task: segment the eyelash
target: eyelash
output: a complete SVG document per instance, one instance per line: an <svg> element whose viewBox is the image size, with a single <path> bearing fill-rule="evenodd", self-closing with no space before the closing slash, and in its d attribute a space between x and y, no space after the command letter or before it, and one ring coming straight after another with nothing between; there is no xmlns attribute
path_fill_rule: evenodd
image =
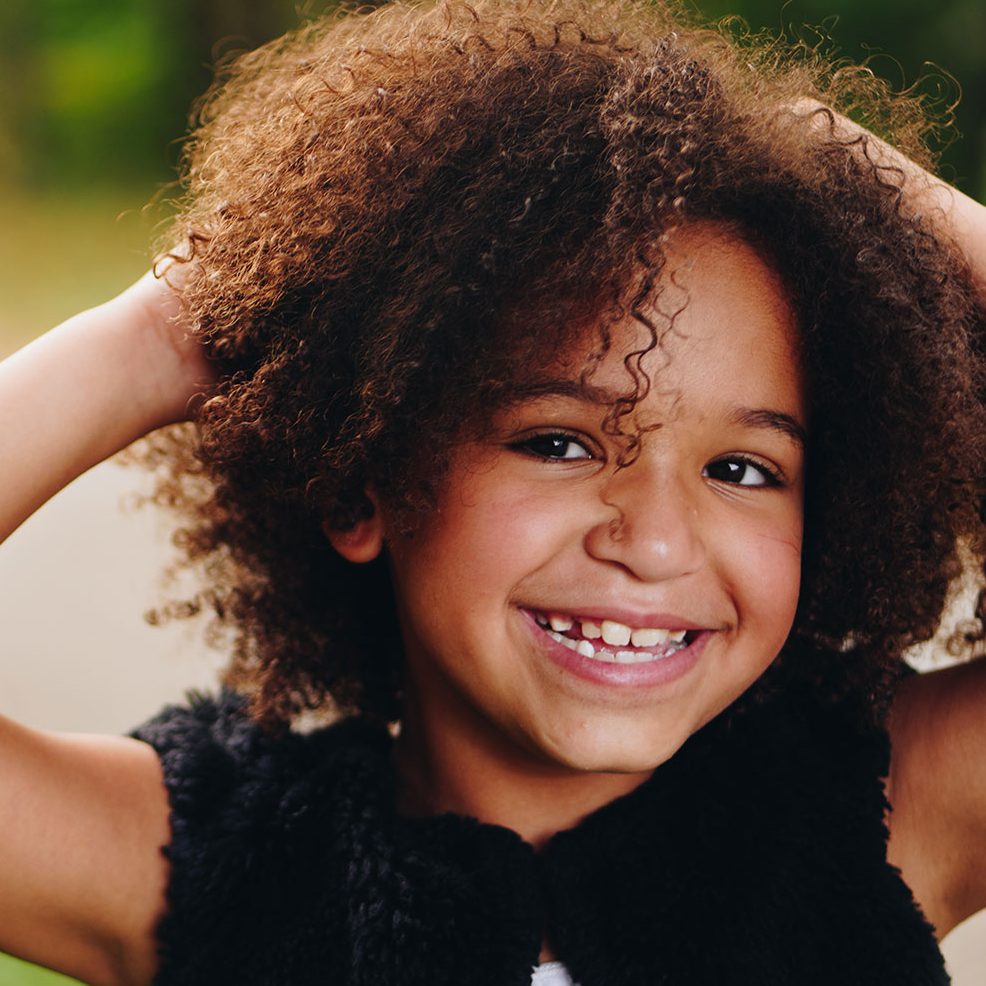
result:
<svg viewBox="0 0 986 986"><path fill-rule="evenodd" d="M572 434L561 431L550 431L529 436L522 440L511 444L511 448L546 462L571 462L591 460L597 458L583 440ZM731 485L752 488L773 488L783 485L783 477L776 468L756 458L742 455L731 455L714 460L702 471L707 477L709 468L718 464L729 463L737 463L755 470L764 478L764 483L736 483L726 479L717 480ZM575 456L557 456L548 454L535 448L535 443L549 441L579 446L586 454Z"/></svg>
<svg viewBox="0 0 986 986"><path fill-rule="evenodd" d="M761 474L765 481L761 483L736 483L726 479L718 480L732 486L737 486L745 488L775 488L783 485L783 476L776 468L759 459L742 455L729 455L715 460L703 469L703 475L708 475L709 467L724 463L737 463L755 470Z"/></svg>
<svg viewBox="0 0 986 986"><path fill-rule="evenodd" d="M547 462L561 462L586 461L597 458L585 442L575 435L561 431L551 431L531 435L509 446L514 449ZM536 442L553 440L570 445L577 445L587 454L583 456L553 456L537 451L534 447Z"/></svg>

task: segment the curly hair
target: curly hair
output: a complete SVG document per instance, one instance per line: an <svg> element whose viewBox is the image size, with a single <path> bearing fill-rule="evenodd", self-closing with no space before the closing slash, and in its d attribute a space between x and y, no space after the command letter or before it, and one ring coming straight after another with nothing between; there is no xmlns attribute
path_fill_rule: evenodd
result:
<svg viewBox="0 0 986 986"><path fill-rule="evenodd" d="M662 329L645 314L661 289L664 234L695 221L726 224L762 251L782 276L798 317L810 408L803 587L794 627L776 674L815 675L825 693L880 697L896 677L904 649L935 634L965 554L983 557L984 312L969 271L929 218L902 207L902 173L879 162L867 137L848 138L826 115L793 112L808 97L851 114L928 166L926 113L918 98L893 93L865 71L829 63L814 50L691 23L667 6L628 0L448 0L324 18L233 62L204 98L184 155L182 208L169 237L190 255L182 305L220 372L220 384L194 421L152 435L135 454L158 473L155 500L179 511L181 561L204 579L194 598L159 608L158 618L211 612L210 636L233 650L227 680L250 693L261 720L282 725L304 709L328 707L389 720L399 716L401 642L386 562L351 567L330 549L321 525L345 529L370 511L366 488L409 515L428 508L456 437L524 390L536 368L585 325L595 325L601 355L619 318L637 318L658 346ZM617 432L648 382L630 370L627 393L610 410L607 425ZM816 654L835 655L837 672L823 671Z"/></svg>

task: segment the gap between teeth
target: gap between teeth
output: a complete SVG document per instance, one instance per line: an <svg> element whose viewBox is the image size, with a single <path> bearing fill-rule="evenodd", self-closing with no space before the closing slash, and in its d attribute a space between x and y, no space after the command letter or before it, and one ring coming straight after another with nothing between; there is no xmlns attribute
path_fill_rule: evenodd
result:
<svg viewBox="0 0 986 986"><path fill-rule="evenodd" d="M671 631L661 628L641 628L633 629L617 621L604 620L597 624L587 620L580 623L581 636L587 640L602 639L603 643L617 647L631 645L638 648L662 646L669 642L676 644L683 642L686 634L686 630ZM568 617L555 614L546 617L537 617L542 626L548 625L555 633L564 634L576 625L576 621Z"/></svg>
<svg viewBox="0 0 986 986"><path fill-rule="evenodd" d="M554 640L572 650L585 657L609 663L617 663L626 664L650 662L664 658L685 646L683 641L672 643L664 653L656 653L652 651L638 650L631 651L627 650L614 651L596 647L589 639L576 640L551 629L546 629L546 633Z"/></svg>

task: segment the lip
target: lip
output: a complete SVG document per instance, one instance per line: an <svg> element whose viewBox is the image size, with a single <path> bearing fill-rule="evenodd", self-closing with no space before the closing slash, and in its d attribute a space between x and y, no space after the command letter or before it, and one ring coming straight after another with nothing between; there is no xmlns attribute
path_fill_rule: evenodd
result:
<svg viewBox="0 0 986 986"><path fill-rule="evenodd" d="M522 613L538 648L556 665L579 678L597 684L618 688L654 688L667 685L685 676L697 663L713 631L680 623L667 629L685 629L698 630L696 637L687 646L667 657L650 662L627 664L605 662L585 657L552 639L538 624L530 610L522 609ZM615 610L608 610L606 618L612 619ZM664 628L664 624L650 624ZM584 613L587 618L592 618L590 613Z"/></svg>

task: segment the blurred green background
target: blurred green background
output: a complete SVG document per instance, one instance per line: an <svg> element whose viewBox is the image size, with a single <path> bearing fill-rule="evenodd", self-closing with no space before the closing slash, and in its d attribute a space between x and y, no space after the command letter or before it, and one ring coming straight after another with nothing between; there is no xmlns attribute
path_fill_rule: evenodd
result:
<svg viewBox="0 0 986 986"><path fill-rule="evenodd" d="M3 0L0 8L0 192L0 356L76 310L105 298L138 274L147 263L149 241L167 213L167 200L190 103L206 87L215 60L263 42L331 4L310 0L198 0ZM692 0L708 18L738 13L753 27L802 38L812 45L824 37L830 50L852 60L870 59L870 66L900 88L924 78L921 89L944 106L961 96L952 143L945 150L942 173L972 195L986 199L986 5L983 0L770 0Z"/></svg>
<svg viewBox="0 0 986 986"><path fill-rule="evenodd" d="M327 5L276 0L4 0L0 5L0 274L0 357L77 310L105 299L138 275L148 263L150 242L168 213L167 201L190 103L207 86L215 61L269 39ZM872 69L900 89L923 79L919 87L943 108L961 97L950 142L944 148L942 174L969 194L986 201L986 2L980 0L810 0L699 0L697 6L708 18L738 13L752 26L815 43L822 39L830 52L855 61L868 59ZM51 986L69 981L0 955L0 986Z"/></svg>

